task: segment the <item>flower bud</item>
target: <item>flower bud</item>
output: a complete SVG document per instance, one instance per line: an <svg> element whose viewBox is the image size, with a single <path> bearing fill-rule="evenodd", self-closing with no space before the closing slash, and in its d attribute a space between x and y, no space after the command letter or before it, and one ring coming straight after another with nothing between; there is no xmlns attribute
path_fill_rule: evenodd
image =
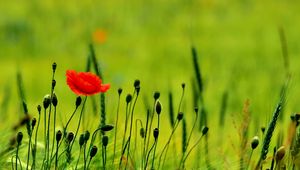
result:
<svg viewBox="0 0 300 170"><path fill-rule="evenodd" d="M206 135L209 129L209 128L205 126L202 130L202 135Z"/></svg>
<svg viewBox="0 0 300 170"><path fill-rule="evenodd" d="M118 91L119 96L120 96L122 92L122 88L119 88Z"/></svg>
<svg viewBox="0 0 300 170"><path fill-rule="evenodd" d="M159 99L160 95L160 93L156 91L154 94L154 98L155 100Z"/></svg>
<svg viewBox="0 0 300 170"><path fill-rule="evenodd" d="M153 132L153 135L155 139L156 141L159 135L159 129L157 128L155 128Z"/></svg>
<svg viewBox="0 0 300 170"><path fill-rule="evenodd" d="M80 96L79 95L76 99L76 103L74 104L76 104L76 108L78 108L80 105L82 100Z"/></svg>
<svg viewBox="0 0 300 170"><path fill-rule="evenodd" d="M278 162L282 160L285 155L285 150L286 150L284 146L281 146L276 152L275 158L276 162Z"/></svg>
<svg viewBox="0 0 300 170"><path fill-rule="evenodd" d="M178 121L182 120L183 116L183 112L179 112L177 116L177 119Z"/></svg>
<svg viewBox="0 0 300 170"><path fill-rule="evenodd" d="M85 143L89 140L90 134L90 132L89 131L85 131L84 138Z"/></svg>
<svg viewBox="0 0 300 170"><path fill-rule="evenodd" d="M108 136L104 135L102 138L102 143L105 148L108 144Z"/></svg>
<svg viewBox="0 0 300 170"><path fill-rule="evenodd" d="M74 133L70 132L69 134L68 132L67 138L67 142L70 143L71 143L74 138Z"/></svg>
<svg viewBox="0 0 300 170"><path fill-rule="evenodd" d="M98 150L96 146L94 146L91 148L90 155L90 159L91 159L96 155L97 151Z"/></svg>
<svg viewBox="0 0 300 170"><path fill-rule="evenodd" d="M56 107L58 103L57 97L55 93L53 93L52 99L52 103L54 107Z"/></svg>
<svg viewBox="0 0 300 170"><path fill-rule="evenodd" d="M135 80L134 85L135 89L139 88L140 86L140 80L136 79L138 80Z"/></svg>
<svg viewBox="0 0 300 170"><path fill-rule="evenodd" d="M156 107L156 111L158 115L161 113L162 107L160 102L158 101L157 100Z"/></svg>
<svg viewBox="0 0 300 170"><path fill-rule="evenodd" d="M62 133L59 129L56 134L56 139L57 143L61 140L62 136Z"/></svg>
<svg viewBox="0 0 300 170"><path fill-rule="evenodd" d="M132 98L132 95L130 94L129 93L126 97L126 102L127 104L131 102Z"/></svg>
<svg viewBox="0 0 300 170"><path fill-rule="evenodd" d="M17 141L18 145L20 145L22 141L23 135L23 133L22 132L18 132L17 137Z"/></svg>
<svg viewBox="0 0 300 170"><path fill-rule="evenodd" d="M41 110L41 106L39 105L38 104L37 109L40 115Z"/></svg>
<svg viewBox="0 0 300 170"><path fill-rule="evenodd" d="M85 142L85 134L81 134L79 138L79 144L81 148L82 146Z"/></svg>
<svg viewBox="0 0 300 170"><path fill-rule="evenodd" d="M107 132L108 131L112 130L114 127L115 126L109 125L104 125L101 127L101 131Z"/></svg>
<svg viewBox="0 0 300 170"><path fill-rule="evenodd" d="M47 94L44 98L43 105L45 110L46 109L49 107L49 106L51 102L51 98L49 94Z"/></svg>
<svg viewBox="0 0 300 170"><path fill-rule="evenodd" d="M33 130L36 124L36 118L33 118L31 122L31 127Z"/></svg>
<svg viewBox="0 0 300 170"><path fill-rule="evenodd" d="M258 146L259 142L259 140L258 136L254 136L251 142L251 148L254 149Z"/></svg>
<svg viewBox="0 0 300 170"><path fill-rule="evenodd" d="M55 72L57 65L55 61L52 65L52 69L54 73Z"/></svg>
<svg viewBox="0 0 300 170"><path fill-rule="evenodd" d="M184 90L185 87L185 83L182 83L181 85Z"/></svg>
<svg viewBox="0 0 300 170"><path fill-rule="evenodd" d="M143 127L140 129L140 134L141 138L144 138L145 136L145 131Z"/></svg>

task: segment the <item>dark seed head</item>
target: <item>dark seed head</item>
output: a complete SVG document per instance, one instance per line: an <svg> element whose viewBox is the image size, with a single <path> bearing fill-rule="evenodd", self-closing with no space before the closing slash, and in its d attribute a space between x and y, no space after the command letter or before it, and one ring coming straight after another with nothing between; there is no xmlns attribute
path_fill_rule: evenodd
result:
<svg viewBox="0 0 300 170"><path fill-rule="evenodd" d="M160 96L160 92L156 92L158 91L154 92L154 98L155 100L159 99Z"/></svg>
<svg viewBox="0 0 300 170"><path fill-rule="evenodd" d="M20 144L22 142L23 134L22 132L18 132L17 137L17 143Z"/></svg>
<svg viewBox="0 0 300 170"><path fill-rule="evenodd" d="M52 99L52 103L54 107L56 107L58 103L58 101L57 97L55 93L53 93Z"/></svg>
<svg viewBox="0 0 300 170"><path fill-rule="evenodd" d="M72 142L74 138L74 133L70 132L69 134L68 132L67 139L68 143Z"/></svg>
<svg viewBox="0 0 300 170"><path fill-rule="evenodd" d="M41 110L41 106L39 105L38 104L37 109L40 115Z"/></svg>
<svg viewBox="0 0 300 170"><path fill-rule="evenodd" d="M198 108L199 107L195 107L194 110L197 115L199 110Z"/></svg>
<svg viewBox="0 0 300 170"><path fill-rule="evenodd" d="M155 128L153 132L153 135L155 139L156 141L159 135L159 129L157 128Z"/></svg>
<svg viewBox="0 0 300 170"><path fill-rule="evenodd" d="M55 61L52 65L52 69L54 73L55 72L57 65Z"/></svg>
<svg viewBox="0 0 300 170"><path fill-rule="evenodd" d="M76 108L78 108L80 105L82 100L80 96L79 95L76 99L76 103L74 104L76 104Z"/></svg>
<svg viewBox="0 0 300 170"><path fill-rule="evenodd" d="M96 146L94 146L91 148L90 155L90 159L91 159L96 155L97 151L98 150Z"/></svg>
<svg viewBox="0 0 300 170"><path fill-rule="evenodd" d="M251 148L254 149L258 146L259 142L259 140L258 136L257 136L253 137L253 138L251 142Z"/></svg>
<svg viewBox="0 0 300 170"><path fill-rule="evenodd" d="M31 122L31 127L33 130L36 124L36 118L33 118Z"/></svg>
<svg viewBox="0 0 300 170"><path fill-rule="evenodd" d="M156 110L157 114L160 114L162 109L162 107L160 101L157 101L156 106Z"/></svg>
<svg viewBox="0 0 300 170"><path fill-rule="evenodd" d="M145 136L145 132L144 128L141 128L140 130L140 134L141 138L144 138Z"/></svg>
<svg viewBox="0 0 300 170"><path fill-rule="evenodd" d="M296 121L300 120L300 114L299 113L295 113L295 119Z"/></svg>
<svg viewBox="0 0 300 170"><path fill-rule="evenodd" d="M118 94L121 95L122 91L122 88L119 88L118 90Z"/></svg>
<svg viewBox="0 0 300 170"><path fill-rule="evenodd" d="M179 112L177 115L177 119L178 121L182 120L184 112L183 114L183 112Z"/></svg>
<svg viewBox="0 0 300 170"><path fill-rule="evenodd" d="M58 143L61 139L62 137L62 133L59 129L56 134L56 140Z"/></svg>
<svg viewBox="0 0 300 170"><path fill-rule="evenodd" d="M135 89L139 87L140 87L140 79L139 81L138 79L134 81L134 85Z"/></svg>
<svg viewBox="0 0 300 170"><path fill-rule="evenodd" d="M43 105L45 110L46 109L49 107L49 106L51 102L51 98L50 95L46 95L44 98Z"/></svg>
<svg viewBox="0 0 300 170"><path fill-rule="evenodd" d="M104 135L102 138L102 143L105 148L108 144L108 136Z"/></svg>
<svg viewBox="0 0 300 170"><path fill-rule="evenodd" d="M79 138L79 144L81 148L82 146L85 142L85 134L81 134Z"/></svg>
<svg viewBox="0 0 300 170"><path fill-rule="evenodd" d="M101 127L101 131L107 132L108 131L112 130L114 127L115 126L109 125L104 125Z"/></svg>
<svg viewBox="0 0 300 170"><path fill-rule="evenodd" d="M184 90L185 87L185 83L182 83L181 85Z"/></svg>
<svg viewBox="0 0 300 170"><path fill-rule="evenodd" d="M209 128L205 126L202 130L202 135L206 135L209 129Z"/></svg>
<svg viewBox="0 0 300 170"><path fill-rule="evenodd" d="M131 102L132 98L132 95L130 94L129 93L126 97L126 102L127 104Z"/></svg>
<svg viewBox="0 0 300 170"><path fill-rule="evenodd" d="M85 131L84 138L85 142L87 142L88 141L90 136L90 132L89 131Z"/></svg>
<svg viewBox="0 0 300 170"><path fill-rule="evenodd" d="M261 127L262 134L263 133L265 132L265 127Z"/></svg>
<svg viewBox="0 0 300 170"><path fill-rule="evenodd" d="M140 91L140 86L136 87L135 89L138 95Z"/></svg>

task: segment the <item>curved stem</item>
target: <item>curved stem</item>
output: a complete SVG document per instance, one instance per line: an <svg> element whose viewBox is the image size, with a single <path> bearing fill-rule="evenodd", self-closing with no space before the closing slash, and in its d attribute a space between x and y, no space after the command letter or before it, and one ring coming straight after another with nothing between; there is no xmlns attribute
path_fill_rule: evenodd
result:
<svg viewBox="0 0 300 170"><path fill-rule="evenodd" d="M112 165L113 167L115 157L116 147L117 132L118 126L119 113L120 105L120 95L119 95L117 107L117 111L116 120L115 127L114 142L114 148L112 160Z"/></svg>
<svg viewBox="0 0 300 170"><path fill-rule="evenodd" d="M181 166L179 167L184 166L184 164L187 158L194 148L198 145L201 140L203 136L202 134L201 136L198 140L192 147L187 154L183 160L180 165Z"/></svg>
<svg viewBox="0 0 300 170"><path fill-rule="evenodd" d="M149 151L147 155L146 161L145 164L144 170L146 170L148 162L149 157L152 150L156 144L156 141L155 141Z"/></svg>

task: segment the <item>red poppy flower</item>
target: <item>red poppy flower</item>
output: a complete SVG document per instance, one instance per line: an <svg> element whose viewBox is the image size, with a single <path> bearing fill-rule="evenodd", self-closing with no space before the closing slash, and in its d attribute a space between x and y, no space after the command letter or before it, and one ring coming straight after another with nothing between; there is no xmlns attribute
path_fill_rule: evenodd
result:
<svg viewBox="0 0 300 170"><path fill-rule="evenodd" d="M78 72L78 73L74 70L68 70L66 71L67 83L68 85L73 92L78 95L83 95L87 96L96 94L102 92L106 92L110 87L110 85L108 84L102 84L102 80L96 75L90 72Z"/></svg>

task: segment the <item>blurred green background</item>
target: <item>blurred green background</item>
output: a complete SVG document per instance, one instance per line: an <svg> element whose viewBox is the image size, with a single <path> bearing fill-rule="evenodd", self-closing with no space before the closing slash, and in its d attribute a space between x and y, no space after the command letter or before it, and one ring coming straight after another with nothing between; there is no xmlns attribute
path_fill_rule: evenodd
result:
<svg viewBox="0 0 300 170"><path fill-rule="evenodd" d="M75 96L68 88L65 83L65 71L69 68L84 72L86 65L86 59L89 52L88 46L92 41L103 72L105 83L111 83L112 89L107 93L108 111L111 115L109 119L114 120L117 100L117 90L120 86L125 89L125 94L132 92L132 84L135 79L141 79L141 91L143 96L151 97L154 91L158 89L162 94L162 103L167 106L167 92L171 90L175 93L175 103L179 103L180 85L184 81L187 85L187 92L185 104L186 112L191 112L191 81L194 74L190 49L192 45L197 47L204 84L204 94L209 116L209 123L212 127L217 122L223 91L229 91L228 113L240 117L244 100L249 99L253 121L260 125L265 124L270 118L275 105L278 100L281 87L285 79L285 73L278 29L284 28L287 41L292 77L289 89L287 106L285 110L285 117L289 117L290 113L299 111L299 81L300 70L299 63L300 45L299 41L300 19L300 2L289 0L270 0L262 1L240 0L225 1L219 0L172 0L129 0L104 1L90 0L72 0L59 1L45 0L41 1L35 0L28 1L12 0L0 2L0 102L5 101L5 92L9 93L10 101L7 113L13 120L15 114L21 115L16 104L18 100L16 81L16 74L18 70L22 73L27 101L31 112L35 112L36 105L41 103L43 96L50 92L51 65L54 61L58 63L56 92L63 106L60 113L71 112ZM93 40L97 32L104 33L104 43ZM138 112L144 115L143 102L141 98ZM227 124L231 124L233 117L227 116ZM6 127L10 125L0 125Z"/></svg>

